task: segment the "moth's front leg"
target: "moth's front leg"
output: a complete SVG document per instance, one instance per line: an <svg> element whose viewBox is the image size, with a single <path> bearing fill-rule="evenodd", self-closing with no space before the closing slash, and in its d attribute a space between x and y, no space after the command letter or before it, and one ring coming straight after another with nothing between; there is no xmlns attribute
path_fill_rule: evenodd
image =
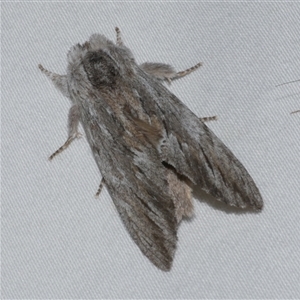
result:
<svg viewBox="0 0 300 300"><path fill-rule="evenodd" d="M170 84L171 80L172 80L180 78L185 76L189 74L199 68L202 64L203 63L198 63L198 64L184 71L178 72L176 72L174 68L171 65L159 63L149 63L147 62L140 65L141 70L142 69L147 73L155 77L160 80L165 80L169 82ZM217 120L217 116L210 116L212 117L207 117L199 118L202 122L206 122L214 120Z"/></svg>
<svg viewBox="0 0 300 300"><path fill-rule="evenodd" d="M70 109L69 111L68 120L68 138L66 142L57 150L49 157L49 160L52 160L56 155L60 153L68 147L74 139L82 137L80 136L82 135L78 132L78 128L80 117L80 113L79 109L77 105L73 105Z"/></svg>
<svg viewBox="0 0 300 300"><path fill-rule="evenodd" d="M46 69L40 64L38 66L41 71L51 80L56 88L65 96L69 98L70 98L69 91L68 92L67 76L65 75L60 75L56 73L50 71Z"/></svg>
<svg viewBox="0 0 300 300"><path fill-rule="evenodd" d="M73 105L70 109L69 111L68 120L68 138L66 142L56 151L49 157L49 160L52 160L56 155L60 153L68 147L74 139L80 137L81 135L78 131L78 126L80 118L80 114L79 109L77 105ZM60 75L56 73L49 71L46 69L40 64L38 66L41 71L51 80L56 88L65 96L69 98L70 98L70 95L68 89L67 76L65 75Z"/></svg>
<svg viewBox="0 0 300 300"><path fill-rule="evenodd" d="M169 84L172 80L180 78L185 76L189 74L199 68L202 64L203 63L199 63L192 67L183 71L177 72L175 70L171 65L160 63L155 63L148 62L141 64L139 67L145 71L146 73L150 74L160 80L165 80L169 82Z"/></svg>

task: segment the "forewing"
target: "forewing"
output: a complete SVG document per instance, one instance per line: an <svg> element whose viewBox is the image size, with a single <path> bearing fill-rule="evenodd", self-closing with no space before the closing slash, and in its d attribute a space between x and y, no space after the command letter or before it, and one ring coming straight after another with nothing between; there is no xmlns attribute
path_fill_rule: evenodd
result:
<svg viewBox="0 0 300 300"><path fill-rule="evenodd" d="M152 101L146 101L142 104L145 110L154 112L164 125L166 132L163 144L161 160L175 168L178 173L185 176L195 184L199 185L202 189L219 200L233 206L242 207L250 206L258 210L262 208L263 204L262 198L258 189L253 180L245 168L235 156L213 132L190 110L175 96L170 92L161 84L151 76L140 70L139 77L142 83L136 86L140 95L146 94L141 98L148 99L151 97Z"/></svg>
<svg viewBox="0 0 300 300"><path fill-rule="evenodd" d="M144 254L159 268L166 271L170 269L176 247L177 235L177 224L173 202L165 187L166 183L165 168L160 161L157 149L148 141L144 137L145 133L138 133L131 131L131 125L136 127L139 122L131 118L130 112L126 112L130 95L126 97L126 90L122 97L119 90L103 90L93 87L93 92L89 94L89 110L88 114L83 113L82 117L85 131L92 150L109 192L120 215L126 227L134 240ZM121 108L122 113L118 113Z"/></svg>

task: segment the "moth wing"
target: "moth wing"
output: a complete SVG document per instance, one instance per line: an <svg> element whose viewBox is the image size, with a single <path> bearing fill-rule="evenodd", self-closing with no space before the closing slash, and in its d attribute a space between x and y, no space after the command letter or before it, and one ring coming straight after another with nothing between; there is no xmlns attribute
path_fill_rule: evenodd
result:
<svg viewBox="0 0 300 300"><path fill-rule="evenodd" d="M166 180L164 179L166 170L155 153L154 148L141 146L137 149L131 148L126 141L126 132L123 127L124 124L117 119L116 116L110 113L110 108L105 101L101 101L101 105L98 105L99 101L92 101L96 104L91 108L97 111L89 116L89 120L84 121L84 127L96 161L103 176L106 185L120 216L131 236L143 253L152 263L162 270L167 271L171 268L176 246L177 238L177 228L178 224L175 215L175 209L172 199L165 189Z"/></svg>
<svg viewBox="0 0 300 300"><path fill-rule="evenodd" d="M155 79L144 72L140 70L140 77L144 81L142 86L150 86L152 91L151 96L153 101L144 101L145 110L151 111L155 110L155 113L164 125L166 133L162 149L161 147L162 156L161 160L176 169L179 174L184 176L220 201L224 202L232 206L243 207L249 206L260 211L263 205L263 201L259 191L253 180L243 165L216 135L189 109L174 95ZM141 94L146 92L140 89L139 92ZM155 105L151 104L155 101Z"/></svg>

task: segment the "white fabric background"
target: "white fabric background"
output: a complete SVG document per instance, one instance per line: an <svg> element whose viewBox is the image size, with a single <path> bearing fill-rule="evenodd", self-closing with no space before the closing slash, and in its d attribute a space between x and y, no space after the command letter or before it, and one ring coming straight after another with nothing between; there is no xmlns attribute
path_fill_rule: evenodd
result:
<svg viewBox="0 0 300 300"><path fill-rule="evenodd" d="M300 224L299 220L300 176L300 114L290 115L291 111L300 109L300 82L274 88L278 84L300 78L300 3L142 3L5 3L1 5L2 25L1 65L2 161L2 299L27 299L166 298L300 298ZM42 63L45 68L63 74L66 68L66 53L71 46L78 42L84 42L93 33L101 33L115 41L114 26L120 26L126 45L134 52L137 62L151 61L171 63L180 71L201 61L205 64L197 71L171 85L170 90L199 116L219 115L219 121L207 124L244 164L257 184L264 198L265 206L261 213L242 212L205 199L195 200L195 218L182 222L179 231L178 247L172 269L168 274L158 270L143 256L126 231L105 188L98 200L93 197L101 178L85 137L74 142L69 148L50 163L47 159L67 138L67 115L70 104L37 68L38 63Z"/></svg>

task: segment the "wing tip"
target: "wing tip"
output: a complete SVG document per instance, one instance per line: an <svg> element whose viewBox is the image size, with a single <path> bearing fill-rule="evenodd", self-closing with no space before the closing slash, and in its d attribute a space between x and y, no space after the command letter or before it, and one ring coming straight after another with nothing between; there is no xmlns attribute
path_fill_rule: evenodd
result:
<svg viewBox="0 0 300 300"><path fill-rule="evenodd" d="M259 212L262 211L264 204L263 205L263 200L261 198L257 201L256 201L252 207L255 211Z"/></svg>
<svg viewBox="0 0 300 300"><path fill-rule="evenodd" d="M151 261L154 265L162 271L167 272L169 272L171 270L173 261L173 258L172 258L162 261L157 262Z"/></svg>

